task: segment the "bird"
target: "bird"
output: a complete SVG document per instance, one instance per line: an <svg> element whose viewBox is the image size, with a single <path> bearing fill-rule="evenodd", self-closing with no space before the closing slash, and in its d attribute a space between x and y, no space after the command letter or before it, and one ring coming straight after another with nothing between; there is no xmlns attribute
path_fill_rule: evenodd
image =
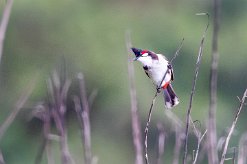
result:
<svg viewBox="0 0 247 164"><path fill-rule="evenodd" d="M144 49L144 50L137 48L132 47L131 49L133 52L135 56L134 61L139 61L143 66L143 68L146 74L153 82L156 87L158 93L160 93L162 89L166 108L170 109L174 107L179 104L179 99L176 94L173 88L171 83L174 79L174 77L173 68L171 64L164 55L160 54L156 54L155 52L147 50Z"/></svg>

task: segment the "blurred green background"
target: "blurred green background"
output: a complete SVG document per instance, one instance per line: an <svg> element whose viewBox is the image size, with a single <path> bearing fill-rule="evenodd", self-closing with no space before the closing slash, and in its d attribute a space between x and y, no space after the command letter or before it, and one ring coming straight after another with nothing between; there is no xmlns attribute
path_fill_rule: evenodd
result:
<svg viewBox="0 0 247 164"><path fill-rule="evenodd" d="M153 50L158 53L164 53L168 59L172 57L182 39L185 38L184 44L179 57L173 63L175 75L174 88L180 99L180 104L172 111L185 123L187 109L197 55L202 34L208 18L194 15L200 12L208 12L212 16L212 2L203 0L155 0L151 1L145 0L66 0L52 1L44 0L40 1L24 0L14 2L6 36L3 56L0 67L0 96L1 110L0 121L3 122L13 108L23 89L34 76L38 75L38 79L34 90L28 102L5 134L0 144L6 163L13 164L28 164L34 163L35 156L41 143L42 133L42 123L37 119L30 119L32 108L35 104L46 99L46 81L53 69L66 68L68 75L73 81L68 101L71 102L72 97L78 90L75 77L78 72L82 72L85 76L88 95L96 88L98 93L91 110L92 136L93 153L97 156L100 164L119 164L134 163L134 152L132 140L129 91L127 69L128 55L134 54L127 54L125 42L125 33L127 29L131 31L132 42L135 47ZM222 4L219 43L220 56L219 61L218 94L217 127L218 137L225 135L227 128L231 123L238 104L237 96L241 96L247 85L247 57L246 53L247 33L247 0L223 0ZM192 114L193 119L200 121L204 130L208 113L209 95L209 76L211 53L212 19L205 43L205 48L200 71L193 105ZM163 99L160 95L156 102L151 123L149 147L151 162L155 161L157 149L156 125L159 121L163 123L167 132L168 142L165 148L165 163L171 163L173 155L174 139L174 130L171 126L171 122L164 113ZM141 115L142 126L144 130L146 118L155 89L151 82L145 75L139 63L134 63L139 110ZM67 120L68 126L70 152L77 163L83 163L81 140L79 126L76 119L73 104L69 103ZM237 146L241 134L246 131L246 121L247 111L243 110L229 147ZM56 159L56 163L60 163L59 144L53 143ZM190 155L196 143L195 138L190 137L189 143ZM2 11L6 2L3 0L0 2ZM44 158L43 163L47 163Z"/></svg>

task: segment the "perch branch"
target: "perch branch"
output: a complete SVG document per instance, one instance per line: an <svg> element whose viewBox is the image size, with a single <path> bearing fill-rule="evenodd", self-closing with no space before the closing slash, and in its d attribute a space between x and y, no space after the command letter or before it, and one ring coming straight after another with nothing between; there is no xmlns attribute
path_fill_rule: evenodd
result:
<svg viewBox="0 0 247 164"><path fill-rule="evenodd" d="M158 93L157 89L156 91L153 99L149 110L148 117L146 124L145 131L144 130L145 135L145 139L144 143L145 149L145 158L146 164L149 164L148 154L147 150L148 152L147 148L148 150L148 136L149 126L151 119L152 112L155 101L158 94ZM175 53L174 57L171 59L173 60L177 57L181 49L183 44L184 38L183 39L180 44L176 52ZM165 78L167 73L168 73L168 68L164 75L158 88L161 88L162 83Z"/></svg>

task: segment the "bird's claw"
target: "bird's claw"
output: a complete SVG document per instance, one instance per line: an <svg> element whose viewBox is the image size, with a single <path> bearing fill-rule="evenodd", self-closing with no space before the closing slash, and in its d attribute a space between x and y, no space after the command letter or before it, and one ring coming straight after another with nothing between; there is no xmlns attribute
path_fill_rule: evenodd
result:
<svg viewBox="0 0 247 164"><path fill-rule="evenodd" d="M158 94L159 93L161 92L161 88L157 87L156 89Z"/></svg>

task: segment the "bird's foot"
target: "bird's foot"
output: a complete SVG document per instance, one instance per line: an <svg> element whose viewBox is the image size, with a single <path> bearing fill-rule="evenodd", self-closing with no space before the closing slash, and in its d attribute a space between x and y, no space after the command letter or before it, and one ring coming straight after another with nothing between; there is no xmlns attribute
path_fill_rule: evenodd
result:
<svg viewBox="0 0 247 164"><path fill-rule="evenodd" d="M161 88L157 87L156 89L158 94L159 93L161 92Z"/></svg>

